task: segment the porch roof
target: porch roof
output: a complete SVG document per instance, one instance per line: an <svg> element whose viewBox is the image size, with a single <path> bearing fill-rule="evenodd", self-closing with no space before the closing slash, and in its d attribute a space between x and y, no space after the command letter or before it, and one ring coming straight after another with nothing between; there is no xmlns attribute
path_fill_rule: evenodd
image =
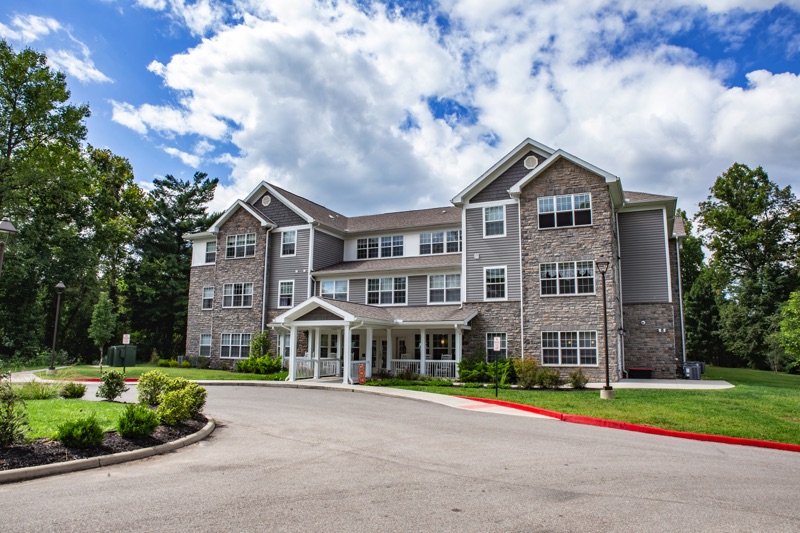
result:
<svg viewBox="0 0 800 533"><path fill-rule="evenodd" d="M313 272L317 275L368 272L386 271L455 268L460 271L461 265L461 254L457 253L432 255L353 261L342 262Z"/></svg>

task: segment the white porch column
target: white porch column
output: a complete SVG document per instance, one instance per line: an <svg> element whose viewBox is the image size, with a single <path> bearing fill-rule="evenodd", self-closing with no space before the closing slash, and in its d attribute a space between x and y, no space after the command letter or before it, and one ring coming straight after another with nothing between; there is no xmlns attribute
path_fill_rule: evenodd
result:
<svg viewBox="0 0 800 533"><path fill-rule="evenodd" d="M297 326L291 326L290 333L290 347L289 370L289 381L295 381L296 377L296 362L297 340Z"/></svg>
<svg viewBox="0 0 800 533"><path fill-rule="evenodd" d="M314 337L312 357L314 366L314 379L320 379L320 365L321 343L321 332L320 328L314 328Z"/></svg>
<svg viewBox="0 0 800 533"><path fill-rule="evenodd" d="M462 332L456 325L455 338L455 362L456 360L455 377L458 378L459 376L459 366L458 366L462 359L462 348L463 350L462 341Z"/></svg>
<svg viewBox="0 0 800 533"><path fill-rule="evenodd" d="M367 327L366 344L366 356L367 360L371 361L373 354L373 347L374 331L372 327Z"/></svg>
<svg viewBox="0 0 800 533"><path fill-rule="evenodd" d="M392 330L387 328L386 332L387 336L387 350L385 356L384 354L385 360L385 365L386 370L390 372L392 367L391 366L391 361L393 357L393 343Z"/></svg>
<svg viewBox="0 0 800 533"><path fill-rule="evenodd" d="M338 330L337 333L337 357L339 357L343 352L343 335L338 333Z"/></svg>
<svg viewBox="0 0 800 533"><path fill-rule="evenodd" d="M351 351L351 328L349 324L345 325L344 329L345 343L344 341L345 348L343 362L344 360L343 377L343 384L350 384L351 364L352 356Z"/></svg>
<svg viewBox="0 0 800 533"><path fill-rule="evenodd" d="M421 329L420 332L421 341L420 346L420 374L424 376L426 373L426 353L427 337L425 329Z"/></svg>

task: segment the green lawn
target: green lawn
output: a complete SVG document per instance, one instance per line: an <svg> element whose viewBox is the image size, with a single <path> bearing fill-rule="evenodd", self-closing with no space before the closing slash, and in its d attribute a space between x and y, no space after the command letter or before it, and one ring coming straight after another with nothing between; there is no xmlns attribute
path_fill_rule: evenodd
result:
<svg viewBox="0 0 800 533"><path fill-rule="evenodd" d="M29 400L25 402L30 428L27 437L32 439L39 438L53 438L58 426L67 421L80 419L94 414L104 431L116 430L117 421L126 404L113 402L99 401L90 401L74 399L54 399L50 400Z"/></svg>
<svg viewBox="0 0 800 533"><path fill-rule="evenodd" d="M138 365L134 367L126 367L125 372L126 378L139 378L143 373L154 370L159 370L170 377L181 377L192 380L282 380L287 376L286 372L269 375L249 374L218 370L190 368L182 368L162 367L147 365ZM43 371L36 374L45 379L100 378L100 367L85 365L78 365L57 371L55 375L48 375ZM122 367L112 367L104 366L103 371L116 370L122 372Z"/></svg>
<svg viewBox="0 0 800 533"><path fill-rule="evenodd" d="M600 400L598 390L573 391L523 390L500 389L499 399L569 414L574 414L632 423L673 430L800 444L800 376L753 370L708 367L705 379L724 379L736 385L734 389L701 391L667 390L616 389L617 400ZM454 395L495 398L494 388L488 389L416 386L403 388Z"/></svg>

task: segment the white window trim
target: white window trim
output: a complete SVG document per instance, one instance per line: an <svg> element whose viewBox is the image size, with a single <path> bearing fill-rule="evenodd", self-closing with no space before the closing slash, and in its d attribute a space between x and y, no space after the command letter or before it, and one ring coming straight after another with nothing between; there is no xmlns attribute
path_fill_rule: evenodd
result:
<svg viewBox="0 0 800 533"><path fill-rule="evenodd" d="M209 311L214 309L215 287L213 286L203 286L201 294L201 311ZM205 290L210 288L212 293L211 298L211 307L205 307L204 304L206 299L205 296Z"/></svg>
<svg viewBox="0 0 800 533"><path fill-rule="evenodd" d="M278 292L277 296L278 296L277 308L285 309L289 309L293 307L295 302L295 280L278 280ZM284 284L291 284L292 288L292 304L287 306L288 305L281 305L281 286Z"/></svg>
<svg viewBox="0 0 800 533"><path fill-rule="evenodd" d="M364 303L371 306L390 307L397 307L408 306L408 295L409 291L408 280L408 276L383 276L375 278L365 278L365 299ZM405 303L393 303L389 304L373 303L369 303L369 279L382 279L384 278L388 278L392 279L392 286L394 287L394 280L400 278L405 279ZM379 290L378 293L383 292ZM391 292L394 293L394 289ZM394 300L394 295L392 299Z"/></svg>
<svg viewBox="0 0 800 533"><path fill-rule="evenodd" d="M235 309L252 308L253 306L252 302L254 301L254 284L251 282L232 282L223 284L222 305L222 309ZM236 284L247 285L251 285L251 304L238 306L234 305L226 306L224 305L225 293L224 287L228 285L232 285L235 286ZM244 297L245 295L243 286L242 300L244 301Z"/></svg>
<svg viewBox="0 0 800 533"><path fill-rule="evenodd" d="M540 365L550 367L565 367L572 368L577 367L592 368L596 368L600 366L600 352L599 337L596 330L549 330L540 332L539 351ZM562 333L576 333L578 338L578 364L565 364L561 363L562 358L560 342L560 337ZM558 348L559 354L559 364L544 363L544 356L543 352L544 348L542 344L544 333L557 333L559 336L559 344ZM580 354L580 333L594 333L595 337L595 354L596 364L580 364L581 357Z"/></svg>
<svg viewBox="0 0 800 533"><path fill-rule="evenodd" d="M224 258L227 260L254 258L256 254L258 244L257 233L255 232L248 232L244 233L241 233L226 235L225 246L225 253ZM228 257L227 250L228 248L227 239L231 237L236 237L240 235L245 235L245 255ZM246 252L247 245L246 240L246 235L254 235L254 240L253 247L254 253L251 255L247 255ZM217 254L219 254L219 250L217 250ZM234 244L234 251L236 247Z"/></svg>
<svg viewBox="0 0 800 533"><path fill-rule="evenodd" d="M245 344L239 344L234 346L239 347L239 356L234 356L228 355L223 357L222 354L223 344L222 340L224 335L248 335L252 341L252 333L238 332L224 332L220 333L220 342L219 349L220 359L247 359L249 356L249 350L248 355L243 357L241 354L241 346L248 346L249 348L250 340ZM233 345L226 345L231 347L235 345Z"/></svg>
<svg viewBox="0 0 800 533"><path fill-rule="evenodd" d="M211 357L211 348L213 341L213 335L209 333L203 334L201 332L199 340L198 357ZM208 354L203 356L202 351L203 346L209 346L208 347ZM206 345L204 345L202 341L204 336L207 336L210 342Z"/></svg>
<svg viewBox="0 0 800 533"><path fill-rule="evenodd" d="M507 236L507 226L506 207L505 203L500 205L496 205L486 206L482 208L482 230L484 239L502 238ZM492 208L496 208L498 207L502 208L503 216L503 233L495 235L486 235L486 226L487 222L486 217L486 210Z"/></svg>
<svg viewBox="0 0 800 533"><path fill-rule="evenodd" d="M217 246L217 241L206 241L205 245L205 250L203 256L204 262L203 264L207 265L216 264L216 258L218 253ZM208 251L208 247L210 244L214 244L214 256L215 260L210 262L207 260L209 252Z"/></svg>
<svg viewBox="0 0 800 533"><path fill-rule="evenodd" d="M450 272L452 273L438 274L429 274L427 277L427 304L432 306L441 305L454 305L460 303L463 298L463 293L464 289L463 284L463 279L460 272ZM444 290L445 301L439 302L432 302L430 299L431 289L431 278L434 276L445 276L445 287L441 290ZM447 301L446 298L447 293L446 278L449 274L450 276L459 275L459 299L455 301Z"/></svg>
<svg viewBox="0 0 800 533"><path fill-rule="evenodd" d="M492 346L491 355L494 356L493 344L493 340L495 336L503 335L505 338L505 348L506 354L500 357L508 357L508 337L507 332L495 331L491 331L485 333L485 343L484 348L486 352L487 359L490 355L489 350L489 339L491 334L492 338ZM503 342L501 342L501 354L502 352Z"/></svg>
<svg viewBox="0 0 800 533"><path fill-rule="evenodd" d="M546 261L539 264L539 276L540 296L543 298L552 298L593 296L597 294L596 265L593 260L577 260L575 261ZM554 264L558 265L564 263L574 263L576 274L575 279L576 293L561 293L560 284L559 282L561 278L555 277L557 292L556 294L543 294L542 291L541 265L546 264ZM593 282L593 292L577 292L578 277L577 274L577 262L592 262Z"/></svg>
<svg viewBox="0 0 800 533"><path fill-rule="evenodd" d="M297 238L298 234L296 229L285 230L281 231L280 257L295 257L297 254ZM284 246L284 239L286 234L294 234L294 253L290 254L284 254L283 250Z"/></svg>
<svg viewBox="0 0 800 533"><path fill-rule="evenodd" d="M595 219L593 211L592 193L589 191L583 192L569 194L548 196L544 196L537 198L536 203L537 208L536 217L537 230L541 231L560 230L571 228L587 228L595 225ZM579 195L583 195L588 194L590 198L589 204L589 208L591 220L591 224L574 225L566 226L557 226L545 228L542 228L539 223L539 214L540 216L538 200L544 198L553 198L554 210L553 212L556 217L557 222L557 215L556 198L560 196L572 196L573 206L572 210L573 214L573 223L574 221L574 214L575 210L574 205L574 196Z"/></svg>
<svg viewBox="0 0 800 533"><path fill-rule="evenodd" d="M484 301L508 301L508 270L507 265L498 265L496 266L488 266L483 268L483 276L482 280L483 286L483 291ZM492 269L504 269L504 298L489 298L488 296L486 276L487 270Z"/></svg>
<svg viewBox="0 0 800 533"><path fill-rule="evenodd" d="M344 282L347 286L345 293L345 300L335 300L338 301L349 301L350 297L349 288L350 288L349 283L350 279L332 279L330 280L319 280L320 285L319 286L319 296L324 298L323 293L322 284L326 282L333 282L331 283ZM328 298L331 299L336 299L332 298ZM335 290L334 293L335 295Z"/></svg>

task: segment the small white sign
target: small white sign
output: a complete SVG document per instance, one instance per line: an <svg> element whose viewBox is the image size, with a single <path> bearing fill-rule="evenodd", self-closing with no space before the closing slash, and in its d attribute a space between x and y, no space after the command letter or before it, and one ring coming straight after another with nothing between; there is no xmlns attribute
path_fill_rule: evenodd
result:
<svg viewBox="0 0 800 533"><path fill-rule="evenodd" d="M126 345L130 344L130 334L123 334L122 338L122 342L125 346Z"/></svg>
<svg viewBox="0 0 800 533"><path fill-rule="evenodd" d="M501 349L501 337L494 337L494 350L495 352L499 352Z"/></svg>

